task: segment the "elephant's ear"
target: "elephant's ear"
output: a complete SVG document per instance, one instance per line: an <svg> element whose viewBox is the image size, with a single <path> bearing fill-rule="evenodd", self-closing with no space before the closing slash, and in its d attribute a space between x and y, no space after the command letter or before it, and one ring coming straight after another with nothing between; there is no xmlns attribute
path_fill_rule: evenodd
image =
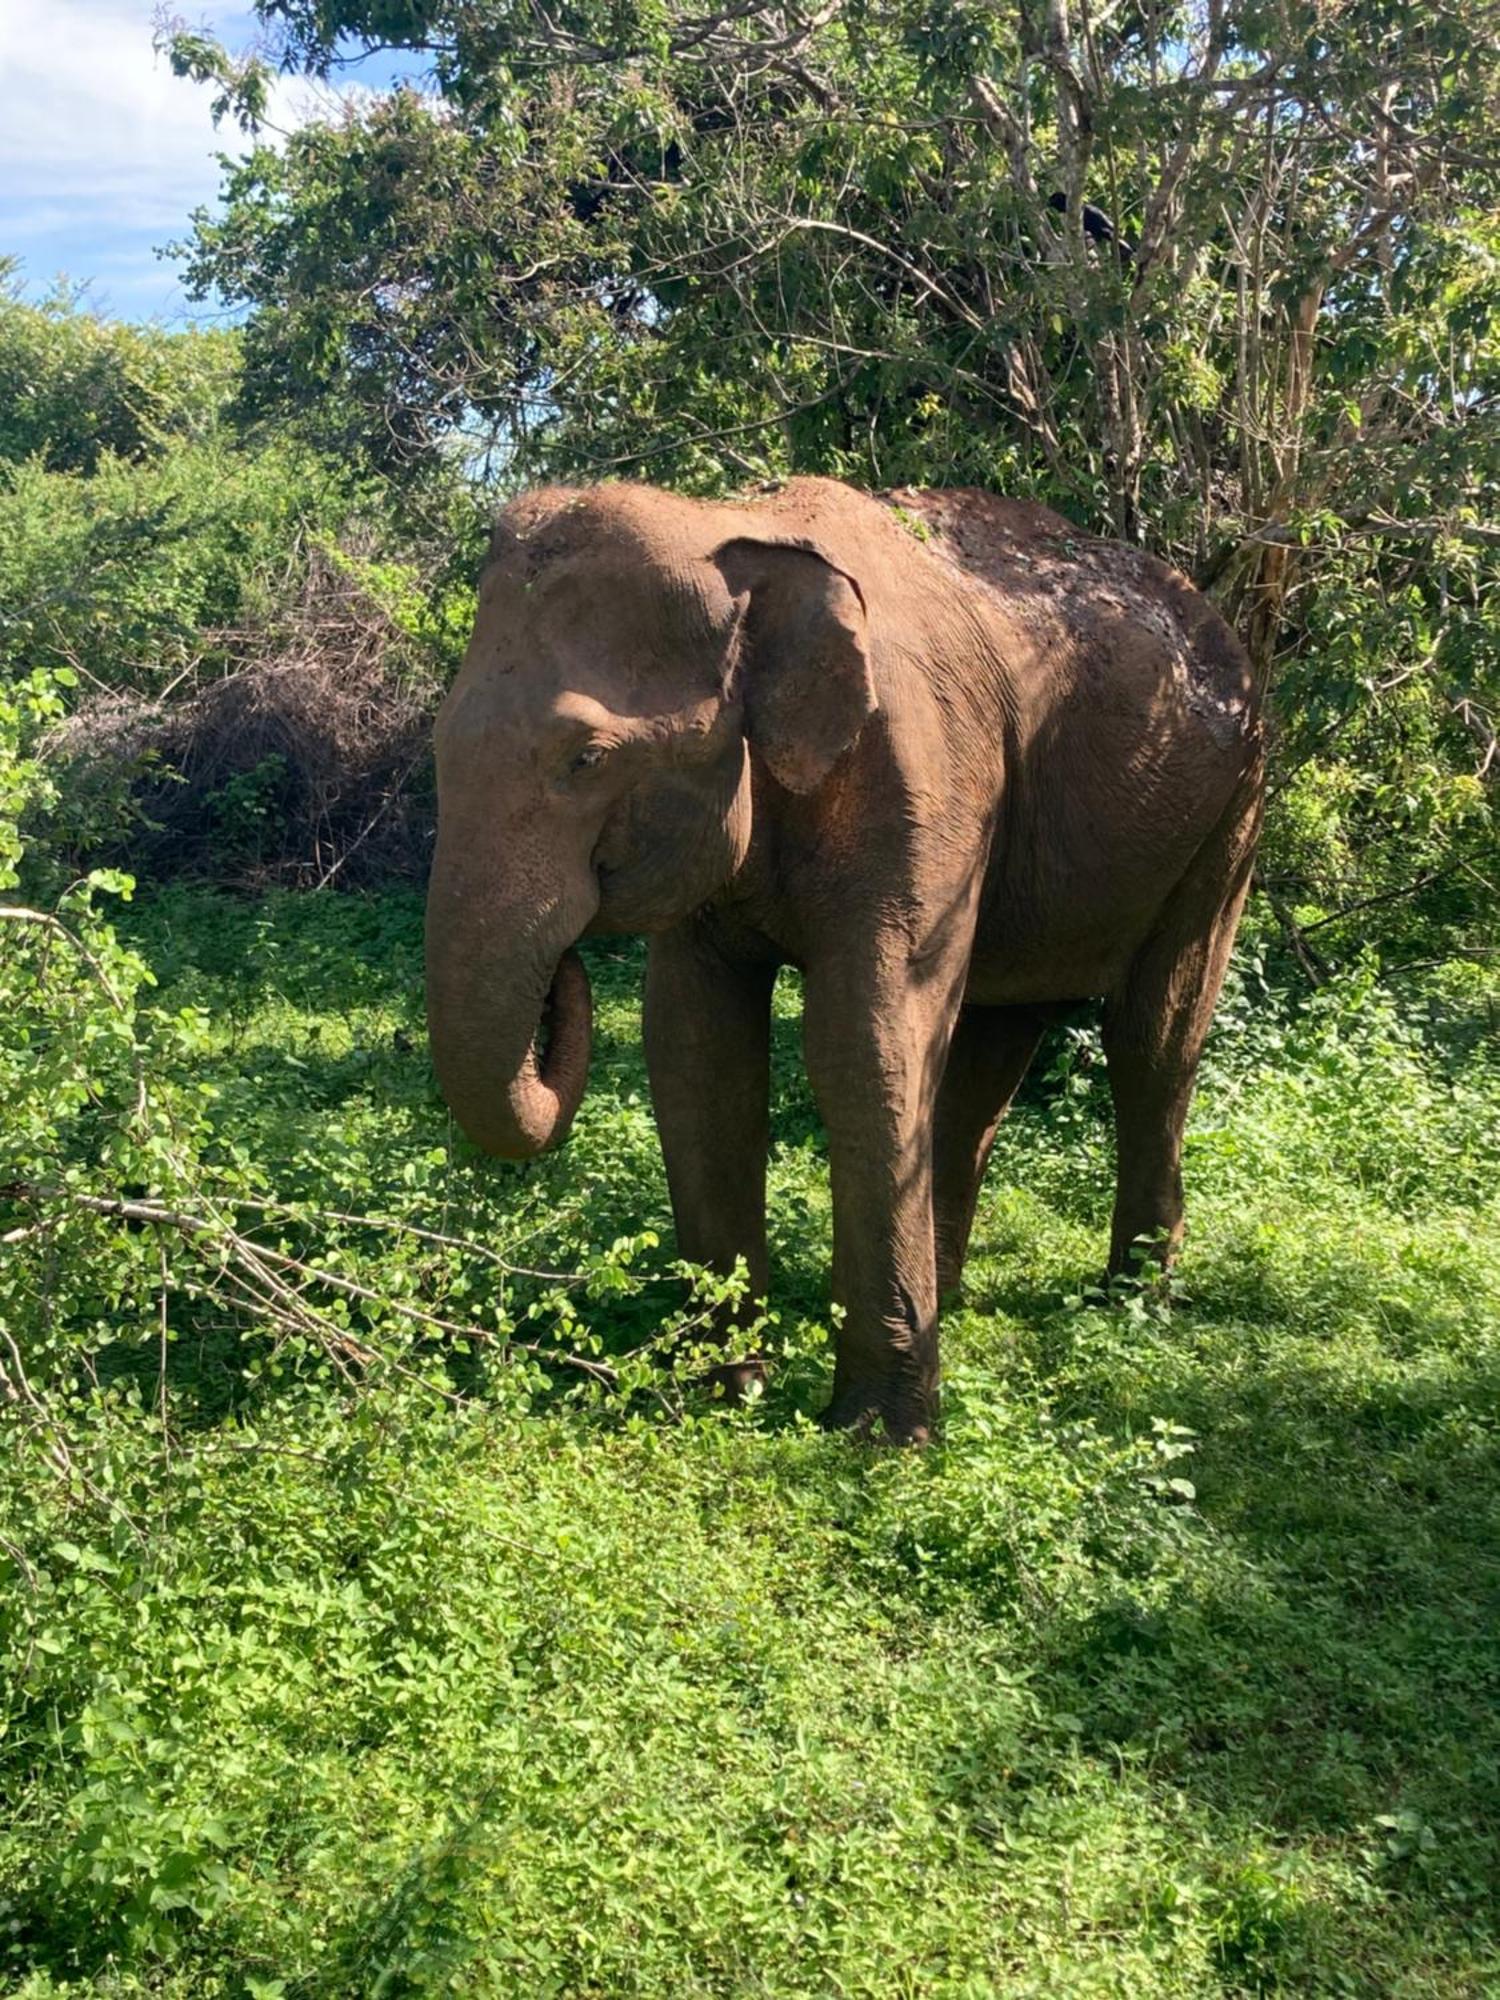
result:
<svg viewBox="0 0 1500 2000"><path fill-rule="evenodd" d="M713 557L734 596L745 601L740 670L749 739L778 783L797 793L810 792L821 782L878 706L868 656L865 601L856 581L807 543L760 541L748 536L726 542Z"/></svg>

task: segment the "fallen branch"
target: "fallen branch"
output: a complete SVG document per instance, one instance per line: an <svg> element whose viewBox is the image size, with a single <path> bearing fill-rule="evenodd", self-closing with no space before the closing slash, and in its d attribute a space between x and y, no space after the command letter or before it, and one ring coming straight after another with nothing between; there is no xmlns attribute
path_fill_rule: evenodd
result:
<svg viewBox="0 0 1500 2000"><path fill-rule="evenodd" d="M424 1381L389 1355L384 1355L316 1310L303 1295L304 1288L319 1286L349 1300L374 1305L435 1334L497 1350L503 1357L520 1352L546 1364L578 1371L607 1387L617 1386L618 1373L611 1365L573 1351L511 1337L487 1328L435 1314L248 1237L221 1218L201 1215L154 1200L92 1195L68 1188L30 1183L12 1183L0 1189L4 1198L65 1205L107 1219L176 1232L194 1241L212 1243L223 1253L221 1278L235 1287L256 1313L286 1332L309 1336L340 1366L351 1362L365 1368L381 1362L405 1376ZM482 1248L411 1226L415 1233L466 1248ZM272 1208L280 1205L247 1201L246 1206ZM340 1217L353 1223L366 1218Z"/></svg>
<svg viewBox="0 0 1500 2000"><path fill-rule="evenodd" d="M236 1195L231 1199L234 1207L324 1222L333 1222L385 1232L404 1234L438 1246L454 1248L488 1261L506 1275L565 1285L577 1285L587 1282L587 1274L554 1272L513 1263L486 1245L395 1218L366 1215Z"/></svg>

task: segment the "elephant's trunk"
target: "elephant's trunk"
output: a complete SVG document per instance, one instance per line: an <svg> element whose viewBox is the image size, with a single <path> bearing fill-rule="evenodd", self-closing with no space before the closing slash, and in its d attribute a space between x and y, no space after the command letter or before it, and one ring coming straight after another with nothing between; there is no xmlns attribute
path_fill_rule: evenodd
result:
<svg viewBox="0 0 1500 2000"><path fill-rule="evenodd" d="M485 910L476 941L473 901L438 867L429 899L427 941L427 991L430 1040L435 1068L444 1097L467 1135L488 1154L524 1161L563 1142L584 1094L591 1051L592 1006L588 977L579 955L571 947L545 956L532 975L519 974L503 945L508 926L496 912ZM584 916L568 933L577 937L588 917Z"/></svg>

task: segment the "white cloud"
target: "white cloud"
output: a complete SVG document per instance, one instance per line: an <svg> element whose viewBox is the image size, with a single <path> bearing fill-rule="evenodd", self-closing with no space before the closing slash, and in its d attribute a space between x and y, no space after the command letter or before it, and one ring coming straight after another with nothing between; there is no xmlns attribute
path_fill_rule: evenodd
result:
<svg viewBox="0 0 1500 2000"><path fill-rule="evenodd" d="M108 278L99 302L121 312L180 311L183 296L153 247L184 233L191 209L214 200L219 184L218 152L239 153L250 143L230 123L215 131L210 114L211 89L177 78L153 48L154 0L0 0L0 251L21 255L31 280L44 282L64 267L77 279ZM302 79L280 79L274 89L269 121L284 130L329 107L330 97ZM219 5L192 16L235 48L250 41L254 24L243 8Z"/></svg>
<svg viewBox="0 0 1500 2000"><path fill-rule="evenodd" d="M168 63L154 52L152 0L9 0L0 14L0 182L9 198L121 203L134 220L180 221L188 205L211 195L218 180L213 155L239 135L213 131L207 90L172 76Z"/></svg>

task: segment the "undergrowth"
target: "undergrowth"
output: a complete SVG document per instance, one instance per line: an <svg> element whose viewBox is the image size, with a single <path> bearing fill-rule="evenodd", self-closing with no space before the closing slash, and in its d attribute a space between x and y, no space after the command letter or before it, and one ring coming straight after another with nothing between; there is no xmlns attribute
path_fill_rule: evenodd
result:
<svg viewBox="0 0 1500 2000"><path fill-rule="evenodd" d="M947 1316L945 1432L913 1456L821 1437L810 1424L827 1377L827 1179L797 1051L795 982L778 990L773 1181L777 1378L749 1412L719 1410L653 1362L612 1382L504 1349L503 1329L615 1361L692 1312L692 1283L671 1273L668 1215L638 1047L636 950L591 947L599 1020L592 1087L567 1149L522 1169L482 1162L457 1138L433 1089L422 1040L418 899L226 898L175 890L119 915L122 943L160 982L141 995L188 1039L165 1066L192 1100L199 1176L281 1209L232 1209L247 1238L498 1337L465 1344L302 1281L318 1312L407 1366L349 1369L313 1336L263 1331L203 1274L161 1285L162 1225L12 1198L7 1288L8 1325L30 1312L32 1383L56 1428L13 1406L1 1472L0 1943L10 1991L26 1995L919 1995L1488 1994L1500 1978L1500 1851L1497 1080L1485 1043L1420 1039L1378 987L1352 980L1294 1007L1247 962L1217 1031L1188 1149L1192 1234L1173 1302L1093 1291L1108 1209L1109 1143L1093 1030L1080 1021L1047 1050L998 1147L962 1305ZM476 1244L531 1272L593 1275L572 1288L486 1262ZM77 1190L83 1168L62 1143L53 1171Z"/></svg>

